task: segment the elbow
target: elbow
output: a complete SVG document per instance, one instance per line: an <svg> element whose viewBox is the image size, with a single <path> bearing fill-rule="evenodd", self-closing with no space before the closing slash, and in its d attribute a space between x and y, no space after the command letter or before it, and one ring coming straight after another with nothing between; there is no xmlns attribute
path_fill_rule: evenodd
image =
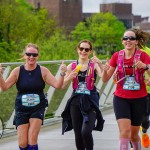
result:
<svg viewBox="0 0 150 150"><path fill-rule="evenodd" d="M6 91L8 89L4 88L0 88L0 92Z"/></svg>
<svg viewBox="0 0 150 150"><path fill-rule="evenodd" d="M102 78L102 81L105 83L109 80Z"/></svg>

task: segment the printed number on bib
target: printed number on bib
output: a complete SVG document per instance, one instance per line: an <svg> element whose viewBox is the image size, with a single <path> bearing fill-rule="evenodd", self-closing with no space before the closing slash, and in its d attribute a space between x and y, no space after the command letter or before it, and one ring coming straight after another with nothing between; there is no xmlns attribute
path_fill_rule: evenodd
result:
<svg viewBox="0 0 150 150"><path fill-rule="evenodd" d="M85 94L90 95L90 90L88 90L85 83L80 82L78 85L78 88L77 88L75 93L81 94Z"/></svg>
<svg viewBox="0 0 150 150"><path fill-rule="evenodd" d="M129 76L131 77L127 77L125 82L123 86L123 89L126 90L140 90L140 84L136 82L135 77L133 76Z"/></svg>
<svg viewBox="0 0 150 150"><path fill-rule="evenodd" d="M38 105L40 103L40 99L38 94L25 94L23 95L22 96L22 105L25 106L29 107Z"/></svg>

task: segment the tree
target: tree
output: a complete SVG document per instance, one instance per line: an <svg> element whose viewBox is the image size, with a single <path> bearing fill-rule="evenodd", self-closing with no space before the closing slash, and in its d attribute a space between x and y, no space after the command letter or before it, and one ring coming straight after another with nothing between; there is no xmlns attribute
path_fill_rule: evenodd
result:
<svg viewBox="0 0 150 150"><path fill-rule="evenodd" d="M26 0L1 0L0 3L0 47L1 51L6 51L7 54L8 52L9 56L11 56L4 61L8 61L7 59L10 61L15 59L14 58L18 56L19 58L19 54L22 53L24 47L27 43L32 42L41 45L42 42L48 40L55 32L59 32L58 26L57 25L54 20L48 17L48 13L46 9L40 9L37 11L29 4L28 4ZM2 60L3 55L0 56L1 60Z"/></svg>
<svg viewBox="0 0 150 150"><path fill-rule="evenodd" d="M106 53L106 51L108 52L116 50L121 47L121 40L120 42L123 33L125 30L125 28L122 22L119 21L115 16L110 13L97 13L99 14L95 14L90 17L86 18L85 22L82 22L77 25L74 31L71 32L71 39L79 41L83 39L88 39L93 42L95 49L99 54L101 49L102 50Z"/></svg>

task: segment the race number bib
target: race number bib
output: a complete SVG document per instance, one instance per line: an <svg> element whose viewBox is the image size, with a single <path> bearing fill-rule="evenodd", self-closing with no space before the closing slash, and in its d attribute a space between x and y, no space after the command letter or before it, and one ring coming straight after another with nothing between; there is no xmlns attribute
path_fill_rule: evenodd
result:
<svg viewBox="0 0 150 150"><path fill-rule="evenodd" d="M135 77L134 76L130 76L128 77L127 77L125 82L123 86L123 89L126 90L140 90L140 84L136 82Z"/></svg>
<svg viewBox="0 0 150 150"><path fill-rule="evenodd" d="M38 105L40 102L40 98L38 94L26 94L22 95L22 99L21 99L23 107L24 106L25 106L29 107Z"/></svg>
<svg viewBox="0 0 150 150"><path fill-rule="evenodd" d="M81 94L85 94L90 95L90 90L88 90L85 83L81 82L78 84L78 89L76 89L75 93Z"/></svg>

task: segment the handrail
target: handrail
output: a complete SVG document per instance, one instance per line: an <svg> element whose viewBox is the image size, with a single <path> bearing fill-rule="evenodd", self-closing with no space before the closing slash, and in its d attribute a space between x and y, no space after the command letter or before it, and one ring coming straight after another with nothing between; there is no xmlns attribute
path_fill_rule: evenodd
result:
<svg viewBox="0 0 150 150"><path fill-rule="evenodd" d="M101 91L100 104L100 109L105 109L112 108L112 104L113 92L115 89L115 85L113 83L113 79L109 80L108 85L103 83L101 79L99 79L96 86L98 89L101 88L100 91ZM71 86L72 85L68 86L68 89L64 95L60 104L54 115L54 117L60 117L61 113L65 106L67 99L69 99L71 91ZM5 66L4 74L3 74L4 79L6 79L10 72L11 68L11 66L18 65L18 66L23 64L25 62L7 62L5 63L0 63L3 66ZM5 127L10 128L16 128L13 125L14 111L13 111L5 126ZM61 64L62 60L56 60L52 61L38 61L38 64L45 64L43 65L50 64ZM55 90L54 88L50 87L49 88L47 92L48 96L48 101L49 105L52 98L53 94ZM75 60L64 60L65 63L69 63ZM59 68L58 66L58 70L55 77L57 77L59 73ZM102 62L105 62L105 60L102 60Z"/></svg>

